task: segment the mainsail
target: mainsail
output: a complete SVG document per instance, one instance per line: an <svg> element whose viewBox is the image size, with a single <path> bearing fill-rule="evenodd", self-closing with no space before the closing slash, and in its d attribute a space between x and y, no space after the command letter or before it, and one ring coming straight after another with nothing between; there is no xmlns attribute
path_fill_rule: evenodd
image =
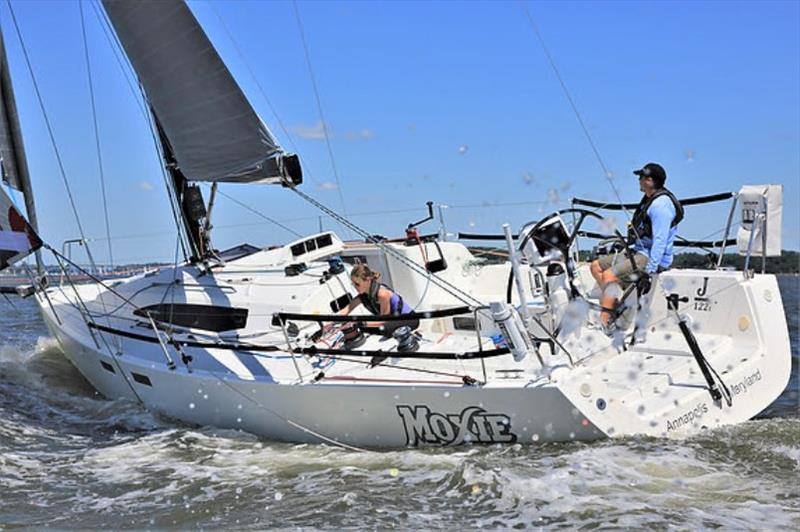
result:
<svg viewBox="0 0 800 532"><path fill-rule="evenodd" d="M251 182L281 183L287 185L298 184L303 180L297 156L283 151L253 109L190 10L182 0L103 0L103 6L136 72L159 124L168 140L173 154L182 174L190 181Z"/></svg>

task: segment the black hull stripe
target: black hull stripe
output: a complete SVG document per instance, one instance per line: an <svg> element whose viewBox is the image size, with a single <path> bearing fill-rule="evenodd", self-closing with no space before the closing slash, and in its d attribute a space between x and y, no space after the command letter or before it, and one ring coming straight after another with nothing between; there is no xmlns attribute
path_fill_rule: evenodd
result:
<svg viewBox="0 0 800 532"><path fill-rule="evenodd" d="M185 341L181 340L176 342L182 347L212 348L239 351L271 352L286 351L276 346L262 346L242 344L228 344L192 341ZM113 328L94 323L89 323L90 327L97 330L111 334L150 343L159 343L159 340L153 336L140 334Z"/></svg>

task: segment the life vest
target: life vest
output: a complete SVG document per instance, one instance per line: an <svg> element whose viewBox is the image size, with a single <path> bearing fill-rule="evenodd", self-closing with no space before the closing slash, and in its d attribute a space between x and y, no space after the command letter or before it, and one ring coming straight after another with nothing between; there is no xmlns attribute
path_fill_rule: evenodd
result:
<svg viewBox="0 0 800 532"><path fill-rule="evenodd" d="M684 216L684 209L672 192L664 187L656 192L649 198L644 194L634 213L628 235L630 242L634 242L637 238L652 238L652 222L647 211L655 199L665 195L670 199L674 206L676 214L671 223L670 227L675 227L681 222Z"/></svg>
<svg viewBox="0 0 800 532"><path fill-rule="evenodd" d="M393 291L387 286L373 279L370 284L369 290L359 295L361 301L368 311L375 315L381 315L380 302L378 298L379 289L383 287L392 292L390 303L390 315L399 315L409 313L412 309L405 304L401 296Z"/></svg>

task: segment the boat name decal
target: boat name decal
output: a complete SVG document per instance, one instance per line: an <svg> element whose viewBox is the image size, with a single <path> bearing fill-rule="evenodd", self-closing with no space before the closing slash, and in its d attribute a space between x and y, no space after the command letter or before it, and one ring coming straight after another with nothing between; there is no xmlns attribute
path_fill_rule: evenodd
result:
<svg viewBox="0 0 800 532"><path fill-rule="evenodd" d="M699 404L693 409L672 420L667 420L667 431L676 430L683 426L700 419L708 412L708 405L704 402Z"/></svg>
<svg viewBox="0 0 800 532"><path fill-rule="evenodd" d="M738 395L742 393L746 393L752 385L762 379L760 369L758 369L754 374L746 376L738 382L731 385L731 391L733 395Z"/></svg>
<svg viewBox="0 0 800 532"><path fill-rule="evenodd" d="M421 444L455 445L463 443L513 443L517 441L517 436L511 432L511 424L509 416L504 414L488 413L482 408L477 406L468 406L458 414L446 414L438 412L432 412L428 406L422 405L398 405L396 409L404 425L408 446L415 446Z"/></svg>

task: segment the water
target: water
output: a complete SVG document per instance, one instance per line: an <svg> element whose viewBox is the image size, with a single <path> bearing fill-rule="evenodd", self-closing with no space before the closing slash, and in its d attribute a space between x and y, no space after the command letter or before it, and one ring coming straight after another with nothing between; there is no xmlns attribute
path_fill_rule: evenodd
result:
<svg viewBox="0 0 800 532"><path fill-rule="evenodd" d="M611 527L797 529L800 525L800 428L798 363L800 316L800 277L780 278L792 344L793 374L788 389L758 420L682 441L641 438L537 446L473 447L358 453L320 445L273 444L246 434L185 427L154 417L131 402L103 400L64 358L46 332L32 301L13 299L14 307L0 299L0 526L110 528L208 527L243 528L290 527L449 528L582 528Z"/></svg>

